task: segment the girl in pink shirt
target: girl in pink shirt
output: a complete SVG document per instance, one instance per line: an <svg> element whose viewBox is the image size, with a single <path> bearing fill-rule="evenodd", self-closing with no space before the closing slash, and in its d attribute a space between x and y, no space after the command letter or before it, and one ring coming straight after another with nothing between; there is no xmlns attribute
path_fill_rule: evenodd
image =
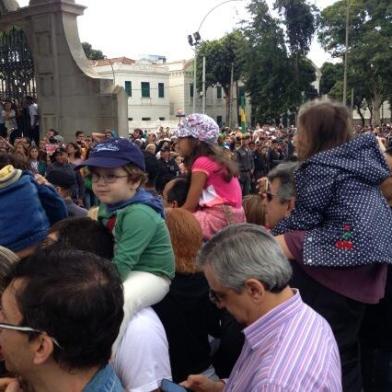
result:
<svg viewBox="0 0 392 392"><path fill-rule="evenodd" d="M215 121L207 115L201 114L190 114L181 122L177 131L179 153L184 157L184 162L191 174L191 182L184 208L194 213L202 228L204 239L208 240L218 231L229 224L245 222L245 215L242 206L242 195L238 177L239 171L236 163L226 156L223 150L217 145L219 128Z"/></svg>

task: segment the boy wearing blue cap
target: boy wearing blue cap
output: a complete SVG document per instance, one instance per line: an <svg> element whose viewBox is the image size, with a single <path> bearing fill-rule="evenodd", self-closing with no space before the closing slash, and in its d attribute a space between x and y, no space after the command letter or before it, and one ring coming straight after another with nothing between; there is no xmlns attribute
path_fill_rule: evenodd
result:
<svg viewBox="0 0 392 392"><path fill-rule="evenodd" d="M87 166L91 173L93 191L101 203L98 214L98 218L108 229L112 231L115 239L114 256L113 260L124 283L125 304L124 309L124 320L115 347L116 348L121 339L129 320L136 311L156 303L163 299L169 290L170 281L174 276L174 256L169 235L164 218L164 208L159 198L144 190L143 185L146 179L144 158L143 154L137 146L126 139L113 138L95 146L90 153L89 158L80 166Z"/></svg>

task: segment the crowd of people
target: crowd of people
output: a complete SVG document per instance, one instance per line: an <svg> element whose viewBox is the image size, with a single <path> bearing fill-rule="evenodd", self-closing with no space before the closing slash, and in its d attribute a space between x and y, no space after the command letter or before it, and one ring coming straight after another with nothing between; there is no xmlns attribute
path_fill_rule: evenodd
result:
<svg viewBox="0 0 392 392"><path fill-rule="evenodd" d="M118 137L112 129L90 134L79 131L69 141L52 128L39 140L34 133L14 135L6 122L0 141L0 343L2 362L0 392L32 391L139 392L190 390L197 392L268 392L331 391L364 392L389 390L388 353L392 352L389 335L391 295L388 274L392 258L390 235L392 228L392 128L387 124L376 128L352 126L349 110L333 101L323 100L305 104L299 112L297 128L259 126L246 132L219 127L213 119L201 113L183 117L175 130L162 127L155 132L135 129L128 139ZM38 125L32 109L31 129Z"/></svg>

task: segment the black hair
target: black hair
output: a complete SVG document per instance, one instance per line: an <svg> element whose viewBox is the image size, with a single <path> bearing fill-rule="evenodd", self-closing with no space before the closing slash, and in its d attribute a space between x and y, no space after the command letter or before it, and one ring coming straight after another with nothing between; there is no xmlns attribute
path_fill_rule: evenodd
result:
<svg viewBox="0 0 392 392"><path fill-rule="evenodd" d="M146 171L148 177L147 184L148 185L155 188L157 179L160 169L159 161L158 160L155 156L155 155L147 151L143 151L145 164L145 173Z"/></svg>
<svg viewBox="0 0 392 392"><path fill-rule="evenodd" d="M190 185L190 180L188 176L186 177L180 177L173 179L174 183L170 190L168 191L167 195L167 199L168 203L177 202L178 207L182 207L184 204L186 200L188 193Z"/></svg>
<svg viewBox="0 0 392 392"><path fill-rule="evenodd" d="M107 259L113 259L114 239L112 233L104 226L98 222L88 217L78 217L76 218L67 218L55 223L49 230L49 233L58 233L58 239L54 244L50 245L51 248L64 249L75 249L90 252Z"/></svg>
<svg viewBox="0 0 392 392"><path fill-rule="evenodd" d="M91 253L75 250L52 251L48 250L42 250L32 256L14 264L6 279L7 286L16 279L22 279L24 284L17 289L16 296L17 305L23 317L22 324L46 333L57 340L61 348L54 345L53 358L61 367L68 370L77 369L87 369L97 366L103 367L107 364L111 356L111 348L118 334L123 317L123 292L121 280L112 263ZM33 333L28 336L32 341L37 335Z"/></svg>

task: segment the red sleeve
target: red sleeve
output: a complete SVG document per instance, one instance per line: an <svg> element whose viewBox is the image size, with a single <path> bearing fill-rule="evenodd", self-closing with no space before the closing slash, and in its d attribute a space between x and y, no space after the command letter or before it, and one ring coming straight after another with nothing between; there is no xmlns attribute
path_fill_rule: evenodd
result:
<svg viewBox="0 0 392 392"><path fill-rule="evenodd" d="M305 233L304 231L292 231L284 234L284 238L288 248L290 252L294 257L294 260L301 263L303 262L303 245L304 241Z"/></svg>

